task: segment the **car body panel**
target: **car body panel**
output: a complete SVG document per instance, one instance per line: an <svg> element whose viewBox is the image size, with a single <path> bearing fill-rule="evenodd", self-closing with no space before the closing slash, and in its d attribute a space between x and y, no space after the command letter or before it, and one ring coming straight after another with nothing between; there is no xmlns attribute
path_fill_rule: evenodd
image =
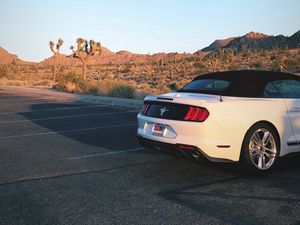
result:
<svg viewBox="0 0 300 225"><path fill-rule="evenodd" d="M278 138L278 143L280 143L279 156L283 156L287 154L300 151L300 106L299 89L297 82L290 82L290 80L300 80L297 76L290 74L268 71L229 71L225 72L219 72L198 76L193 80L194 84L188 84L178 92L165 94L158 96L146 96L145 101L146 114L144 111L138 114L138 128L137 135L148 140L159 143L165 143L177 146L179 144L195 146L200 151L209 159L215 161L239 161L243 143L245 136L251 127L258 123L266 123L276 131L275 138ZM188 121L202 116L197 115L193 117L187 116L190 112L191 116L195 112L206 112L207 118L201 121ZM282 89L290 99L282 98ZM217 80L226 81L225 83L217 82ZM292 88L287 85L294 85ZM149 114L146 113L149 107ZM227 81L229 85L224 85ZM292 90L290 94L288 90Z"/></svg>
<svg viewBox="0 0 300 225"><path fill-rule="evenodd" d="M238 161L240 157L241 146L245 135L248 129L254 124L261 121L267 121L276 127L281 140L294 141L295 137L291 128L286 105L282 99L258 98L222 97L215 95L210 95L183 93L172 93L159 96L149 96L144 100L147 101L172 102L172 103L193 105L207 108L211 115L203 123L186 121L177 121L148 117L141 114L138 115L138 134L144 138L156 141L172 144L189 144L197 147L206 154L209 159L214 159L214 161L223 160ZM155 124L161 124L167 127L166 136L158 136L153 133L151 127ZM288 146L286 141L282 141L280 155L282 156L294 151L296 146ZM156 99L161 97L169 98L169 100ZM228 148L220 148L216 146L231 146Z"/></svg>
<svg viewBox="0 0 300 225"><path fill-rule="evenodd" d="M284 99L284 101L286 105L291 126L294 136L294 140L288 140L289 143L291 148L294 149L291 151L299 151L300 147L300 99Z"/></svg>

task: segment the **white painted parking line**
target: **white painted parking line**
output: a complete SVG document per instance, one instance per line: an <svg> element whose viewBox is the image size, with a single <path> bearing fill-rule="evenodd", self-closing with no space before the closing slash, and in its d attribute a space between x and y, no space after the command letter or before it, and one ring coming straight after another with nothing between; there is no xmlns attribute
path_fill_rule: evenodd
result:
<svg viewBox="0 0 300 225"><path fill-rule="evenodd" d="M52 120L65 119L72 118L89 117L101 115L121 114L124 113L135 113L139 112L135 110L132 110L128 111L120 111L100 113L82 114L71 115L65 116L49 117L34 119L19 120L5 121L0 122L0 124L6 124L17 123L30 122L39 121Z"/></svg>
<svg viewBox="0 0 300 225"><path fill-rule="evenodd" d="M18 111L4 112L0 112L0 115L13 114L20 113L24 113L39 112L48 111L65 110L82 109L87 108L104 107L110 107L110 105L98 104L96 105L80 106L76 107L72 106L73 107L62 107L46 109L35 110L27 111Z"/></svg>
<svg viewBox="0 0 300 225"><path fill-rule="evenodd" d="M48 103L75 103L78 101L69 101L61 100L57 100L55 101L46 101L30 102L26 102L15 104L17 103L5 103L6 106L9 105L13 104L14 106L23 105L30 105L28 106L41 104ZM29 98L28 100L30 100Z"/></svg>
<svg viewBox="0 0 300 225"><path fill-rule="evenodd" d="M66 159L70 160L74 160L87 158L96 157L108 155L119 154L121 153L130 152L144 150L144 148L141 147L137 148L131 149L119 151L114 151L102 153L87 155L72 157Z"/></svg>
<svg viewBox="0 0 300 225"><path fill-rule="evenodd" d="M134 123L129 124L114 125L100 126L87 128L68 130L55 131L45 132L41 132L25 134L17 135L4 136L0 137L0 139L6 139L24 137L38 136L47 135L58 134L71 133L88 131L102 129L111 128L115 128L131 126L135 126L138 124Z"/></svg>

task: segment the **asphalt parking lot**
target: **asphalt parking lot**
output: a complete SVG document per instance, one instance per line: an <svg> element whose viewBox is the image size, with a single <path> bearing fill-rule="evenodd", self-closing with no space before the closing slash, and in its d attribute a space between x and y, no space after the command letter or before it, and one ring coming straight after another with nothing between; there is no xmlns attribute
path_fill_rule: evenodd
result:
<svg viewBox="0 0 300 225"><path fill-rule="evenodd" d="M194 162L180 157L142 148L138 144L136 138L136 110L108 106L99 104L95 105L42 96L27 96L17 95L0 90L0 225L78 224L202 224L300 224L300 156L281 159L274 173L263 176L250 177L242 174L238 165L204 162Z"/></svg>

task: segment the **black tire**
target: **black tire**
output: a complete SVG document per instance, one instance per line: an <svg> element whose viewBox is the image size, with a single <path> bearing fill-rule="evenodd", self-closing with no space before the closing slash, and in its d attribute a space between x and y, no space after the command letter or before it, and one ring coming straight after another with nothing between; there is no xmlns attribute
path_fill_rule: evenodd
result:
<svg viewBox="0 0 300 225"><path fill-rule="evenodd" d="M240 160L245 171L246 172L255 173L259 173L261 174L270 172L275 166L279 156L280 148L280 140L278 135L276 131L273 127L266 123L257 123L250 128L247 132L244 138L241 151L241 155ZM257 137L261 137L261 142L257 141L260 139ZM268 136L265 138L263 137Z"/></svg>

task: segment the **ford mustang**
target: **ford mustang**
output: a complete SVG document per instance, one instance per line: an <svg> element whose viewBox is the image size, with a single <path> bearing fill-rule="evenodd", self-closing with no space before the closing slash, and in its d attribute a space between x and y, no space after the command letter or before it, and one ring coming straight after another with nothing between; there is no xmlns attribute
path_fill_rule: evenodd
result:
<svg viewBox="0 0 300 225"><path fill-rule="evenodd" d="M267 71L231 71L211 73L198 76L184 87L176 92L155 96L147 96L144 100L144 104L137 117L138 121L137 136L142 146L175 151L196 159L203 156L212 161L242 162L251 171L263 172L271 170L279 157L300 151L300 77L292 74Z"/></svg>

